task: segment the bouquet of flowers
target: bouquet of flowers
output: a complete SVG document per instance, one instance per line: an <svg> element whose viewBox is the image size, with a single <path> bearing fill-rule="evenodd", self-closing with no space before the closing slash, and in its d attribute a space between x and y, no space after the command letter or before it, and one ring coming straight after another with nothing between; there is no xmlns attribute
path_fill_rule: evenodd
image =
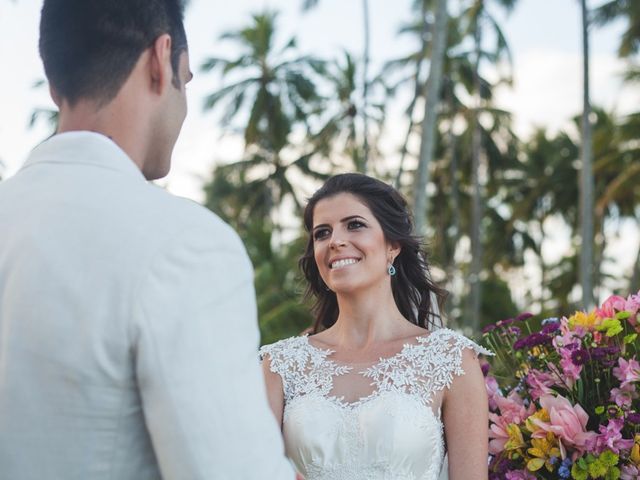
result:
<svg viewBox="0 0 640 480"><path fill-rule="evenodd" d="M491 365L483 365L490 406L489 450L490 454L490 479L524 480L529 479L617 479L628 480L640 478L640 365L639 361L640 297L639 293L626 298L615 296L608 298L601 307L589 312L580 311L569 317L540 320L528 314L498 322L484 329L483 342L496 353Z"/></svg>

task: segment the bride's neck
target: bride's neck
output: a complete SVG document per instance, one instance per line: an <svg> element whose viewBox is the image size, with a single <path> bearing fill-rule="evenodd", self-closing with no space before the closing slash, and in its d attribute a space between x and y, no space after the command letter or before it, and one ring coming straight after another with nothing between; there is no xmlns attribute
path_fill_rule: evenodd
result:
<svg viewBox="0 0 640 480"><path fill-rule="evenodd" d="M402 315L398 309L390 291L388 295L382 295L373 293L369 295L338 295L339 316L331 331L331 339L337 344L354 348L361 348L371 344L388 341L403 335L407 328L412 326Z"/></svg>

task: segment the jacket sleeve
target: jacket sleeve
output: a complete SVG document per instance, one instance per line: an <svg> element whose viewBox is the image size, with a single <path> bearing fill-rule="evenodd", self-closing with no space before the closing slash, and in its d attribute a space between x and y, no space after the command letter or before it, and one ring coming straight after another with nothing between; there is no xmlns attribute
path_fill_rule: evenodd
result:
<svg viewBox="0 0 640 480"><path fill-rule="evenodd" d="M145 418L163 478L168 480L227 479L255 479L292 480L295 472L284 455L282 437L268 405L257 353L259 340L251 265L239 238L227 225L215 223L182 232L154 258L147 274L142 275L137 293L133 337L135 365Z"/></svg>

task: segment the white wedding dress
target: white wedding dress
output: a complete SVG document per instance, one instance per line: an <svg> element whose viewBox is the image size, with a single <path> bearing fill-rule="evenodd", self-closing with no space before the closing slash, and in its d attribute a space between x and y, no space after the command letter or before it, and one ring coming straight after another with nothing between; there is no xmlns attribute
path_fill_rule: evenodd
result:
<svg viewBox="0 0 640 480"><path fill-rule="evenodd" d="M462 367L462 352L466 347L478 353L492 354L460 334L448 329L438 329L404 346L399 353L372 364L346 364L331 359L333 351L321 349L311 344L307 336L289 338L261 348L261 357L270 359L270 369L282 378L284 391L283 433L286 453L306 480L438 480L442 467L445 450L440 409L444 389L450 387L455 376L464 374Z"/></svg>

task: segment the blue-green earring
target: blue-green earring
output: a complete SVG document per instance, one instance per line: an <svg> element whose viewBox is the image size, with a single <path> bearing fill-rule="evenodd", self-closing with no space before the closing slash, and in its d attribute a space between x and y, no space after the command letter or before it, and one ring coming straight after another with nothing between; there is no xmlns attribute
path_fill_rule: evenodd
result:
<svg viewBox="0 0 640 480"><path fill-rule="evenodd" d="M394 276L396 273L396 268L392 265L394 264L390 264L388 268L388 273L390 276Z"/></svg>

